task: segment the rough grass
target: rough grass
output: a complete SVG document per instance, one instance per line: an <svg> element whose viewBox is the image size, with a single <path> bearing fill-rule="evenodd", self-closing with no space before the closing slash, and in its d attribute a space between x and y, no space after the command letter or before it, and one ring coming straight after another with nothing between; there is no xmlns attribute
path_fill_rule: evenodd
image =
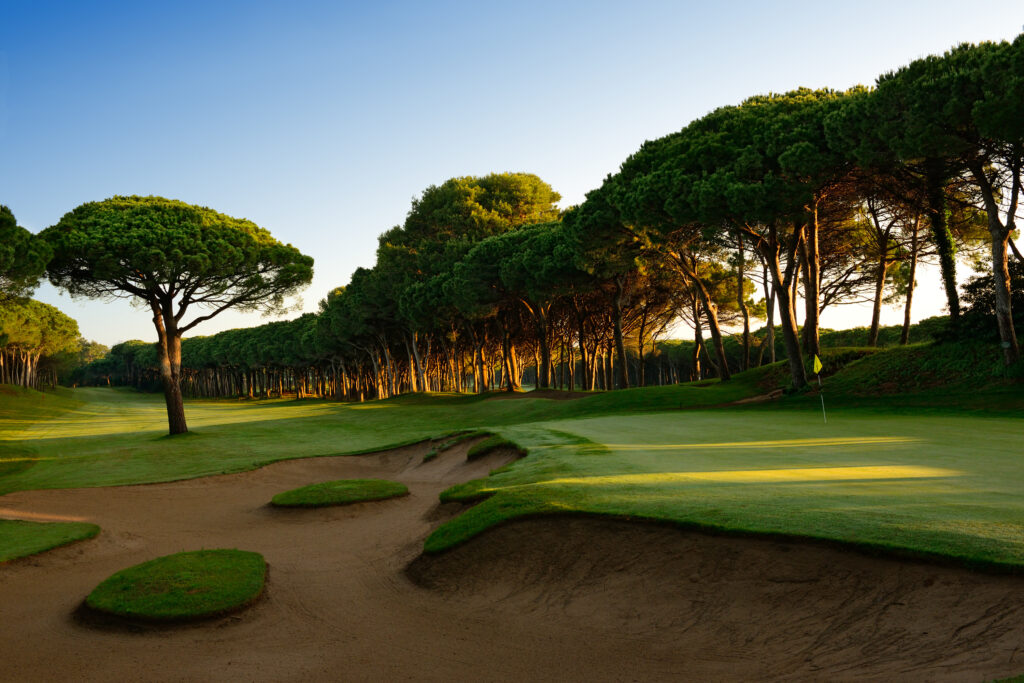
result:
<svg viewBox="0 0 1024 683"><path fill-rule="evenodd" d="M60 522L48 523L14 520L0 520L0 563L42 552L77 541L95 537L101 528L93 524L73 522L66 523Z"/></svg>
<svg viewBox="0 0 1024 683"><path fill-rule="evenodd" d="M161 622L186 621L218 616L241 609L255 601L262 593L266 576L266 564L261 554L233 549L220 549L184 552L155 559L118 572L100 584L86 599L85 604L95 611L131 620Z"/></svg>
<svg viewBox="0 0 1024 683"><path fill-rule="evenodd" d="M381 500L408 495L409 491L405 485L392 481L376 479L357 479L353 480L339 480L314 484L274 495L272 505L284 507L318 507L350 504L354 503Z"/></svg>
<svg viewBox="0 0 1024 683"><path fill-rule="evenodd" d="M989 388L1024 377L1024 367L1006 368L1002 363L998 348L985 344L960 342L911 345L889 349L882 353L876 353L845 366L833 383L834 390L853 395L869 395L919 392L940 387L971 387L977 389Z"/></svg>

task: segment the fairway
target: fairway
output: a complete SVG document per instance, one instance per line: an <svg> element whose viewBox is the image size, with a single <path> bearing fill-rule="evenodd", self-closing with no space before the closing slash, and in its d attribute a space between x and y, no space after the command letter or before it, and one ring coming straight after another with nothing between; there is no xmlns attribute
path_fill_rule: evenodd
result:
<svg viewBox="0 0 1024 683"><path fill-rule="evenodd" d="M785 6L694 3L401 4L307 3L41 8L20 2L0 55L0 92L11 54L11 137L0 222L0 682L103 681L928 681L1024 683L1024 257L1019 227L1024 191L1024 35L1016 3L989 0L960 7Z"/></svg>
<svg viewBox="0 0 1024 683"><path fill-rule="evenodd" d="M441 528L427 541L427 550L442 550L510 517L543 513L586 513L649 518L738 531L755 531L835 540L994 564L1024 565L1024 474L1019 467L1021 421L1015 418L947 414L895 415L859 410L835 411L827 426L813 410L772 407L609 414L602 394L569 402L540 399L498 401L456 396L429 396L359 404L338 404L320 401L201 401L188 404L195 433L168 439L163 433L163 402L157 397L120 390L82 389L46 399L67 411L36 422L10 409L0 442L10 456L0 455L0 465L21 465L0 479L0 491L148 483L247 470L277 460L380 450L465 429L483 429L499 433L530 453L530 457L487 479L462 484L443 494L447 500L487 500ZM667 394L662 405L671 406L678 398ZM570 418L537 420L562 413Z"/></svg>
<svg viewBox="0 0 1024 683"><path fill-rule="evenodd" d="M941 661L951 675L1020 673L1007 657L1020 638L1014 615L1024 608L1019 578L885 559L911 555L1018 571L1024 564L1024 483L1019 471L1019 419L958 414L895 415L864 410L835 410L826 426L801 400L751 407L691 409L721 402L710 388L679 387L626 394L631 409L615 412L606 394L565 401L433 395L357 404L310 401L197 401L187 404L194 433L164 437L162 400L132 391L91 389L22 396L3 405L0 518L39 521L99 525L99 537L1 566L5 581L0 598L22 626L0 652L20 672L56 672L52 651L29 644L47 641L82 662L108 633L67 618L90 590L113 573L163 555L211 547L235 547L264 555L270 567L266 602L210 625L225 637L200 649L186 632L118 642L132 654L103 673L129 676L129 662L181 660L180 674L286 678L297 672L315 676L328 651L361 661L360 670L386 678L418 670L426 657L436 677L469 677L477 666L444 653L455 639L485 656L495 676L527 678L571 660L577 677L660 677L683 667L705 677L809 677L822 666L840 666L865 676L931 671ZM372 478L392 479L410 495L389 500L307 510L269 507L272 496L298 487ZM23 536L40 526L14 527L22 554L48 545ZM950 646L950 634L969 621L979 626ZM377 644L398 639L419 647L389 646L382 660ZM877 605L893 602L911 607L877 613ZM849 552L847 545L873 549L878 558ZM228 668L225 658L246 660L252 668ZM641 519L669 523L682 529L637 524ZM481 430L470 438L448 436L464 430ZM722 537L685 530L735 532ZM497 448L472 458L488 442ZM831 548L800 539L827 540Z"/></svg>

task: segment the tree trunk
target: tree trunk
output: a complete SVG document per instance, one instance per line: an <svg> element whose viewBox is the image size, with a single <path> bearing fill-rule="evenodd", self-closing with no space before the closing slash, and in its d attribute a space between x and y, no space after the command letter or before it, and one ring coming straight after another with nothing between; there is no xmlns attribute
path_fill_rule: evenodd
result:
<svg viewBox="0 0 1024 683"><path fill-rule="evenodd" d="M778 299L780 318L793 386L798 389L807 385L807 378L800 346L794 306L791 296L791 287L796 278L798 267L796 256L799 244L802 238L801 230L797 230L787 248L788 262L783 274L779 260L780 244L776 236L778 227L771 226L770 231L771 235L770 239L762 243L759 247L771 274Z"/></svg>
<svg viewBox="0 0 1024 683"><path fill-rule="evenodd" d="M803 330L804 346L805 352L809 355L820 355L819 317L820 313L820 258L818 246L818 218L817 203L811 212L811 219L806 227L805 237L801 251L805 284L804 289L805 318Z"/></svg>
<svg viewBox="0 0 1024 683"><path fill-rule="evenodd" d="M742 234L738 238L737 294L737 302L742 315L743 324L742 341L741 370L748 370L750 366L750 317L744 294L745 253Z"/></svg>
<svg viewBox="0 0 1024 683"><path fill-rule="evenodd" d="M919 246L918 235L920 216L916 216L914 221L911 239L911 261L908 285L905 304L903 327L902 326L900 345L907 345L909 342L909 334L911 322L911 312L914 290L916 285L915 280Z"/></svg>
<svg viewBox="0 0 1024 683"><path fill-rule="evenodd" d="M885 282L888 266L888 241L884 236L879 244L878 260L875 277L875 285L872 318L867 345L871 347L877 347L880 324L880 315Z"/></svg>
<svg viewBox="0 0 1024 683"><path fill-rule="evenodd" d="M1013 180L1008 199L1007 223L1004 227L999 215L1000 211L999 204L996 200L996 191L989 182L980 161L974 160L968 166L980 189L985 204L991 241L992 269L995 299L995 312L1005 364L1008 366L1020 361L1020 352L1013 321L1010 290L1010 278L1008 268L1008 242L1014 230L1018 196L1021 190L1019 176L1020 166L1016 163L1013 168Z"/></svg>
<svg viewBox="0 0 1024 683"><path fill-rule="evenodd" d="M1007 249L1008 233L1000 224L999 229L1000 234L993 228L991 247L993 266L993 280L995 288L995 312L998 326L1005 365L1009 366L1020 360L1020 352L1013 322L1010 289L1010 278L1008 268L1008 254ZM990 226L993 221L990 216Z"/></svg>
<svg viewBox="0 0 1024 683"><path fill-rule="evenodd" d="M536 305L529 308L534 314L537 342L540 355L537 370L537 388L546 389L550 387L550 373L551 355L548 340L548 328L547 313L542 305Z"/></svg>
<svg viewBox="0 0 1024 683"><path fill-rule="evenodd" d="M638 359L638 370L637 385L641 387L647 386L646 381L646 374L643 336L644 332L643 328L641 328L637 345Z"/></svg>
<svg viewBox="0 0 1024 683"><path fill-rule="evenodd" d="M481 394L486 391L486 378L483 355L483 342L475 339L474 346L474 371L475 393Z"/></svg>
<svg viewBox="0 0 1024 683"><path fill-rule="evenodd" d="M723 381L727 381L731 378L717 315L717 307L698 272L696 258L689 254L679 253L672 255L675 262L692 287L694 295L700 302L707 320L718 363L716 367L719 378Z"/></svg>
<svg viewBox="0 0 1024 683"><path fill-rule="evenodd" d="M418 347L418 334L415 330L411 335L411 343L415 362L417 382L418 387L417 391L422 392L429 391L424 363ZM428 340L428 354L429 352L429 338Z"/></svg>
<svg viewBox="0 0 1024 683"><path fill-rule="evenodd" d="M176 323L169 307L163 313L157 304L153 304L154 322L158 335L158 352L161 380L163 386L170 434L174 435L188 432L180 384L181 338L176 327Z"/></svg>
<svg viewBox="0 0 1024 683"><path fill-rule="evenodd" d="M420 377L419 372L409 339L405 339L404 342L406 347L409 367L409 384L411 393L417 393L422 390L422 385L419 381ZM411 334L409 338L413 338Z"/></svg>
<svg viewBox="0 0 1024 683"><path fill-rule="evenodd" d="M622 330L622 303L624 291L624 286L621 278L616 278L612 299L613 309L613 340L618 363L618 369L614 376L617 388L629 388L629 384Z"/></svg>
<svg viewBox="0 0 1024 683"><path fill-rule="evenodd" d="M388 393L388 397L395 395L398 390L396 385L397 383L396 373L386 338L385 336L382 340L382 347L384 351L384 357L386 362L387 378L388 382L387 387Z"/></svg>
<svg viewBox="0 0 1024 683"><path fill-rule="evenodd" d="M369 349L366 352L370 358L373 370L374 389L376 394L375 398L379 399L384 398L383 393L383 380L379 362L375 350Z"/></svg>
<svg viewBox="0 0 1024 683"><path fill-rule="evenodd" d="M515 392L520 390L520 385L517 370L517 361L514 346L511 339L511 334L508 330L504 328L502 338L502 346L504 365L504 371L506 375L506 389L510 392Z"/></svg>
<svg viewBox="0 0 1024 683"><path fill-rule="evenodd" d="M763 264L763 271L764 285L766 290L767 312L767 317L766 322L767 326L765 342L768 346L770 364L776 363L775 338L774 328L775 322L776 294L776 286L769 281L769 273L767 264Z"/></svg>
<svg viewBox="0 0 1024 683"><path fill-rule="evenodd" d="M580 352L582 377L581 386L585 390L593 390L592 374L589 370L589 360L584 337L585 330L584 317L579 310L578 305L574 306L577 318L578 332L578 343Z"/></svg>
<svg viewBox="0 0 1024 683"><path fill-rule="evenodd" d="M929 223L933 240L937 248L940 262L940 267L952 324L958 326L960 313L959 296L956 279L955 246L951 232L948 227L945 188L945 177L940 160L929 160L926 164L926 176Z"/></svg>
<svg viewBox="0 0 1024 683"><path fill-rule="evenodd" d="M717 318L717 306L711 299L710 294L699 279L694 278L695 289L701 303L708 325L718 362L717 368L719 377L722 381L728 381L731 377L724 348L724 344Z"/></svg>
<svg viewBox="0 0 1024 683"><path fill-rule="evenodd" d="M567 341L568 365L568 386L570 391L574 391L576 387L576 365L575 352L570 337Z"/></svg>
<svg viewBox="0 0 1024 683"><path fill-rule="evenodd" d="M700 307L695 297L692 304L692 313L694 325L694 347L691 364L691 372L690 381L699 381L702 377L701 364L700 359L704 344L703 340Z"/></svg>

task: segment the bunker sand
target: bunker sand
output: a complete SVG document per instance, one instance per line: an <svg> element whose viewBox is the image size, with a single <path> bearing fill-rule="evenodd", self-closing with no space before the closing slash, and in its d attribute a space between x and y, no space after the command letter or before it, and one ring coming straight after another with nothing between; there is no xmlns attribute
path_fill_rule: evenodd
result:
<svg viewBox="0 0 1024 683"><path fill-rule="evenodd" d="M484 475L513 456L500 452L466 463L467 441L422 464L430 443L370 455L286 461L252 472L157 485L15 493L0 498L6 516L80 517L102 526L100 537L0 566L0 606L4 623L0 654L5 680L467 680L844 679L985 680L1024 672L1024 579L880 558L809 544L763 539L710 536L658 526L579 518L525 520L499 527L442 556L419 557L424 537L459 509L437 505L437 494L452 484ZM74 615L85 595L114 571L170 552L231 546L262 553L271 565L266 596L246 613L196 625L143 631L87 624ZM314 482L342 478L388 478L407 484L410 497L315 510L279 510L266 505L275 493Z"/></svg>

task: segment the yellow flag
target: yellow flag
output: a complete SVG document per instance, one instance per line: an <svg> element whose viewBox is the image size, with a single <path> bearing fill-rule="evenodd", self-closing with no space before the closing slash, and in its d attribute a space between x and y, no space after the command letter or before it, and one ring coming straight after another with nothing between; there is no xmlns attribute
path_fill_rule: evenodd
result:
<svg viewBox="0 0 1024 683"><path fill-rule="evenodd" d="M821 362L818 356L814 354L813 367L813 371L815 374L819 374L822 368Z"/></svg>

